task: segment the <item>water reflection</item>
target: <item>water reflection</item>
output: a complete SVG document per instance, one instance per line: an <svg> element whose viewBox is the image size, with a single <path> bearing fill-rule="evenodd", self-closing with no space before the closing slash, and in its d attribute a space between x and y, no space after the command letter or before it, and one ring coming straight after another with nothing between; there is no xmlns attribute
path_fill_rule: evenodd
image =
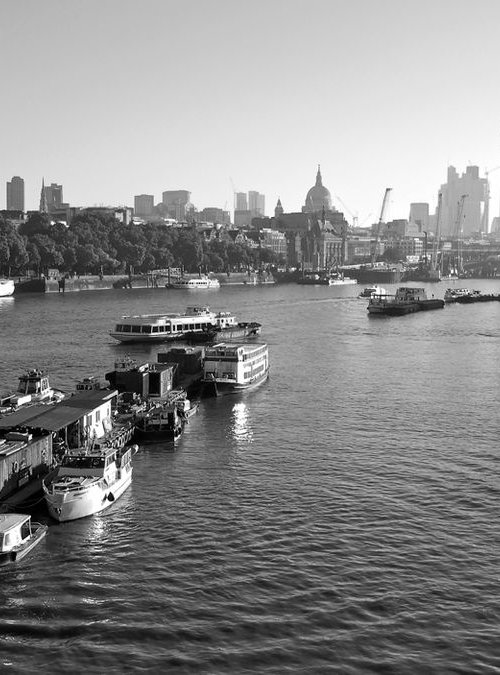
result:
<svg viewBox="0 0 500 675"><path fill-rule="evenodd" d="M12 308L13 305L15 301L13 296L9 296L7 297L0 297L0 312L5 311L7 311Z"/></svg>
<svg viewBox="0 0 500 675"><path fill-rule="evenodd" d="M233 436L238 443L251 443L253 440L253 431L250 424L251 421L250 416L250 412L246 403L242 402L238 402L233 405L232 411L230 431L232 438Z"/></svg>

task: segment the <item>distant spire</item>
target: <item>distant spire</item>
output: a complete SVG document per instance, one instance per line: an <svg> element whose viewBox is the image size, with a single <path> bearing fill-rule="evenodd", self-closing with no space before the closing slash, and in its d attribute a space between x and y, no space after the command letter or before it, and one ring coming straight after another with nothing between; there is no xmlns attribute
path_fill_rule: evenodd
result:
<svg viewBox="0 0 500 675"><path fill-rule="evenodd" d="M322 186L322 178L320 170L320 166L318 163L318 169L316 179L316 186Z"/></svg>
<svg viewBox="0 0 500 675"><path fill-rule="evenodd" d="M284 211L282 206L280 198L278 198L277 204L275 208L275 217L279 217L277 216L283 215Z"/></svg>
<svg viewBox="0 0 500 675"><path fill-rule="evenodd" d="M48 211L47 199L45 189L44 182L44 178L42 178L42 184L40 198L40 204L39 211L43 213L47 213Z"/></svg>

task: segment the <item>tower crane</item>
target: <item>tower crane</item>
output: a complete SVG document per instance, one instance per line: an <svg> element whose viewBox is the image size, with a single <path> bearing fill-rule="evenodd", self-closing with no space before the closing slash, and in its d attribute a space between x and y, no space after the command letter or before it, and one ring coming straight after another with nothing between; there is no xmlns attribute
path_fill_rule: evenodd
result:
<svg viewBox="0 0 500 675"><path fill-rule="evenodd" d="M338 201L343 207L348 212L352 219L352 227L355 228L358 226L358 213L357 211L355 215L338 195L335 195L335 197Z"/></svg>
<svg viewBox="0 0 500 675"><path fill-rule="evenodd" d="M455 228L455 232L457 237L457 274L460 275L463 271L463 263L462 259L463 255L463 244L462 240L463 228L464 206L465 200L468 195L464 194L460 197L457 207L457 216Z"/></svg>
<svg viewBox="0 0 500 675"><path fill-rule="evenodd" d="M375 241L374 247L372 252L371 263L373 267L377 256L377 252L380 238L381 225L384 221L387 205L392 188L386 188L384 195L382 206L379 219L377 226L376 236Z"/></svg>
<svg viewBox="0 0 500 675"><path fill-rule="evenodd" d="M438 260L441 232L441 215L442 193L438 192L438 200L436 220L436 229L431 257L431 264L429 272L429 279L440 281L440 273L438 265Z"/></svg>

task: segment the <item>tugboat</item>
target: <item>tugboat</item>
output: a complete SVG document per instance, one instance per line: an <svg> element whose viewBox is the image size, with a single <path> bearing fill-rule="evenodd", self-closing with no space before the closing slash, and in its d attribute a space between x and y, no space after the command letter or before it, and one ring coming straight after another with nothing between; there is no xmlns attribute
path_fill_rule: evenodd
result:
<svg viewBox="0 0 500 675"><path fill-rule="evenodd" d="M155 403L143 413L138 415L136 421L135 436L139 441L152 443L164 441L174 442L179 439L183 432L189 416L195 413L198 408L197 404L191 405L184 389L170 391L165 400Z"/></svg>
<svg viewBox="0 0 500 675"><path fill-rule="evenodd" d="M436 309L444 307L444 299L427 298L426 292L424 288L399 287L395 295L375 296L371 297L367 308L370 315L402 315L415 312Z"/></svg>

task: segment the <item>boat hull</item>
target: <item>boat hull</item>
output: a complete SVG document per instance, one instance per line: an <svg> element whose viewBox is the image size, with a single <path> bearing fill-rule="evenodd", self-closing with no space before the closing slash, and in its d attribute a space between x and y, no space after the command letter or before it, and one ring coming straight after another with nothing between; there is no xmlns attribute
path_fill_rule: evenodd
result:
<svg viewBox="0 0 500 675"><path fill-rule="evenodd" d="M214 397L222 395L236 394L252 390L258 387L268 379L269 375L269 369L263 373L263 374L251 381L244 384L223 380L213 380L211 379L202 381L202 397Z"/></svg>
<svg viewBox="0 0 500 675"><path fill-rule="evenodd" d="M369 305L368 308L368 312L372 315L378 315L399 316L422 311L427 311L435 309L442 309L445 304L443 300L437 299L429 299L416 302L400 303L393 303L389 302L385 304Z"/></svg>
<svg viewBox="0 0 500 675"><path fill-rule="evenodd" d="M179 439L183 432L184 426L183 424L182 427L175 429L168 428L160 429L136 428L135 438L142 443L172 442L174 442Z"/></svg>
<svg viewBox="0 0 500 675"><path fill-rule="evenodd" d="M119 479L109 486L103 486L100 481L84 489L59 491L52 492L44 485L45 500L50 516L61 523L90 516L103 511L111 506L128 488L131 484L132 478L132 466L121 468Z"/></svg>
<svg viewBox="0 0 500 675"><path fill-rule="evenodd" d="M0 553L0 564L6 564L19 561L25 557L46 535L48 530L48 525L39 524L38 528L33 533L29 539L19 547L13 550Z"/></svg>
<svg viewBox="0 0 500 675"><path fill-rule="evenodd" d="M211 330L198 332L194 331L190 332L185 335L185 339L190 343L197 343L214 342L256 337L260 334L261 325L257 323L249 323L247 324L240 324L236 326L218 330Z"/></svg>
<svg viewBox="0 0 500 675"><path fill-rule="evenodd" d="M0 297L8 297L14 295L15 285L13 280L0 280Z"/></svg>

